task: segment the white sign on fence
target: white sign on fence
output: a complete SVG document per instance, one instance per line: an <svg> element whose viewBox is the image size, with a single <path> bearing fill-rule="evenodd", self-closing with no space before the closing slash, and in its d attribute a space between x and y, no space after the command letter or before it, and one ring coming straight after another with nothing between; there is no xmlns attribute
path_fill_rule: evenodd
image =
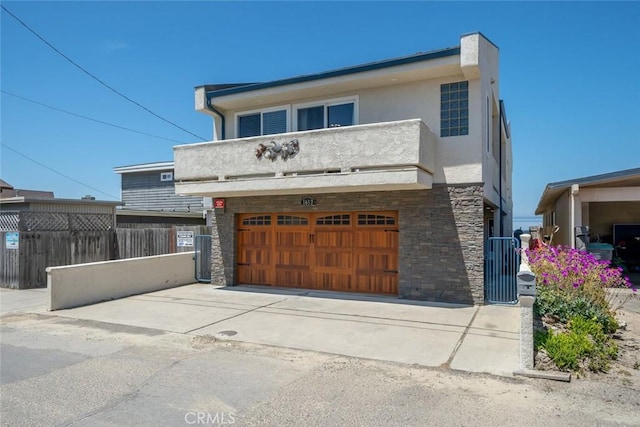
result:
<svg viewBox="0 0 640 427"><path fill-rule="evenodd" d="M7 232L5 236L5 248L8 249L19 249L19 232Z"/></svg>
<svg viewBox="0 0 640 427"><path fill-rule="evenodd" d="M177 231L177 246L180 247L190 247L194 246L194 232L192 231Z"/></svg>

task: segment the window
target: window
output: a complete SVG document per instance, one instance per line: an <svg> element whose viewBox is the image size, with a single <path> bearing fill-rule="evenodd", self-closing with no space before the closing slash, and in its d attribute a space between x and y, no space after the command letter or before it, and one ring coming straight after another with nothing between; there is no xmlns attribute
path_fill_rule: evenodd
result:
<svg viewBox="0 0 640 427"><path fill-rule="evenodd" d="M395 225L396 223L395 218L390 216L370 214L358 214L358 218L357 225Z"/></svg>
<svg viewBox="0 0 640 427"><path fill-rule="evenodd" d="M261 111L249 112L237 114L237 137L242 138L254 136L268 135L288 132L288 108L280 107Z"/></svg>
<svg viewBox="0 0 640 427"><path fill-rule="evenodd" d="M336 127L349 126L357 124L357 98L344 98L342 99L327 100L313 103L294 106L294 116L295 129L299 131Z"/></svg>
<svg viewBox="0 0 640 427"><path fill-rule="evenodd" d="M269 215L262 215L260 216L256 216L245 218L243 219L242 224L243 225L247 226L248 225L271 225L271 216Z"/></svg>
<svg viewBox="0 0 640 427"><path fill-rule="evenodd" d="M173 172L162 172L160 176L160 180L164 182L165 181L173 181Z"/></svg>
<svg viewBox="0 0 640 427"><path fill-rule="evenodd" d="M305 217L296 216L290 215L278 215L277 220L277 224L280 225L308 225L308 219Z"/></svg>
<svg viewBox="0 0 640 427"><path fill-rule="evenodd" d="M491 140L490 136L491 134L490 132L491 128L491 119L492 115L491 114L489 97L487 97L486 100L486 152L490 154Z"/></svg>
<svg viewBox="0 0 640 427"><path fill-rule="evenodd" d="M441 137L464 135L468 135L469 131L468 112L468 81L451 83L441 85L441 112L440 131Z"/></svg>
<svg viewBox="0 0 640 427"><path fill-rule="evenodd" d="M350 222L351 217L350 214L341 214L339 215L332 215L328 216L320 217L316 219L316 225L350 225L351 221Z"/></svg>

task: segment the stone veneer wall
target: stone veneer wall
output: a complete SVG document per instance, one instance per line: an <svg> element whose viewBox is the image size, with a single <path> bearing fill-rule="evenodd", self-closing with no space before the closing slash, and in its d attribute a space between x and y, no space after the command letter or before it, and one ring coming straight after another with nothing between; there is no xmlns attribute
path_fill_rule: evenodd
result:
<svg viewBox="0 0 640 427"><path fill-rule="evenodd" d="M337 211L374 211L397 210L399 214L399 297L431 301L479 304L484 303L483 255L484 233L482 184L458 185L434 184L432 190L416 190L385 192L344 193L309 195L226 198L226 210L213 213L212 283L218 285L234 285L236 245L235 215L239 213L301 212L308 211L328 212ZM312 207L301 206L301 199L308 196L315 198L318 203Z"/></svg>

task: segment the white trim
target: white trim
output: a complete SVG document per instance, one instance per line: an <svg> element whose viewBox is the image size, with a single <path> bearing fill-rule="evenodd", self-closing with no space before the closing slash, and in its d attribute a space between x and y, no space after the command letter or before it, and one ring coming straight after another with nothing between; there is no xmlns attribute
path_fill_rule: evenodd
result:
<svg viewBox="0 0 640 427"><path fill-rule="evenodd" d="M486 97L486 103L485 107L486 109L485 113L486 117L485 116L486 136L486 143L485 145L486 149L486 153L491 153L491 149L492 145L491 137L493 122L492 124L491 103L488 94Z"/></svg>
<svg viewBox="0 0 640 427"><path fill-rule="evenodd" d="M286 111L286 129L285 133L290 132L291 128L291 105L287 104L277 106L265 108L249 110L234 113L234 127L235 137L239 139L239 117L243 116L256 114L260 113L261 122L260 123L260 127L261 127L259 136L263 136L263 120L262 116L266 113L277 111Z"/></svg>
<svg viewBox="0 0 640 427"><path fill-rule="evenodd" d="M167 172L161 172L160 175L160 181L165 182L173 181L173 172L171 171Z"/></svg>
<svg viewBox="0 0 640 427"><path fill-rule="evenodd" d="M127 166L115 167L113 172L120 174L126 173L145 172L149 171L174 170L174 161L168 161L166 162L159 162Z"/></svg>
<svg viewBox="0 0 640 427"><path fill-rule="evenodd" d="M292 118L292 123L291 127L294 132L298 130L297 125L298 113L298 109L319 106L324 106L324 121L323 128L327 128L328 112L326 107L337 105L352 103L354 104L354 110L353 125L359 124L359 95L352 95L354 96L328 99L323 99L309 102L294 104L292 106L293 113Z"/></svg>
<svg viewBox="0 0 640 427"><path fill-rule="evenodd" d="M579 197L581 202L636 202L640 201L640 191L635 187L596 187L590 188L580 187Z"/></svg>

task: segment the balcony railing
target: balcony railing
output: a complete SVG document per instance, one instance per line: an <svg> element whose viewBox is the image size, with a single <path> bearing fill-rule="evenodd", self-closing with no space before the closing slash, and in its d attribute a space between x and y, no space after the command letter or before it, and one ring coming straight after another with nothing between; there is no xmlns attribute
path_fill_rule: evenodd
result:
<svg viewBox="0 0 640 427"><path fill-rule="evenodd" d="M380 191L385 190L431 188L434 165L436 137L420 119L351 126L185 145L174 147L176 192L180 194L188 194L224 197L265 194L293 194L311 192Z"/></svg>

